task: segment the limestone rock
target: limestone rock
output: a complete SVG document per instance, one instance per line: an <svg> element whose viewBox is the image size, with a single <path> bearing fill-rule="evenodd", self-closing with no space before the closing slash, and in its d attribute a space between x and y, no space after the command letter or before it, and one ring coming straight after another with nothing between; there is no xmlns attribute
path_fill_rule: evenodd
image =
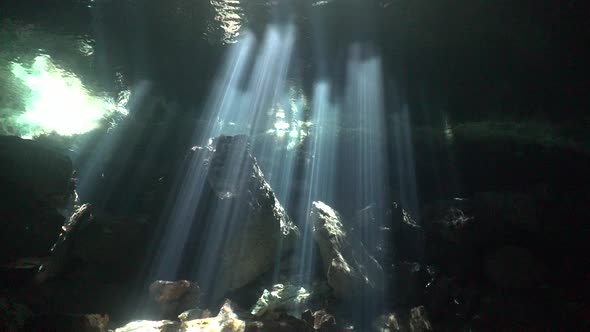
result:
<svg viewBox="0 0 590 332"><path fill-rule="evenodd" d="M209 318L211 317L211 313L210 311L205 309L205 310L198 308L194 308L196 309L192 309L185 311L178 316L178 319L182 322L198 319Z"/></svg>
<svg viewBox="0 0 590 332"><path fill-rule="evenodd" d="M224 233L226 237L221 243L213 244L222 248L211 254L216 266L215 282L207 288L214 299L218 299L228 292L244 286L269 270L276 263L276 258L292 250L299 232L272 191L254 157L250 153L246 136L221 136L213 141L214 149L209 160L208 181L215 194L215 213L212 217L210 223L231 224L230 230L216 229L217 225L213 225L214 232Z"/></svg>
<svg viewBox="0 0 590 332"><path fill-rule="evenodd" d="M344 228L338 213L323 202L314 202L312 206L311 217L314 239L318 244L323 264L327 274L328 283L334 290L336 297L347 298L358 296L368 290L375 291L383 290L384 284L384 276L382 268L376 260L369 254L360 241L348 234Z"/></svg>
<svg viewBox="0 0 590 332"><path fill-rule="evenodd" d="M178 323L166 320L162 321L151 321L143 320L141 321L134 321L129 323L122 327L115 329L115 332L170 332L177 332L179 327Z"/></svg>
<svg viewBox="0 0 590 332"><path fill-rule="evenodd" d="M261 316L268 312L275 311L282 311L286 312L293 309L300 307L306 303L311 294L305 288L287 284L276 284L270 291L265 289L262 295L252 309L250 313L256 316Z"/></svg>
<svg viewBox="0 0 590 332"><path fill-rule="evenodd" d="M227 299L216 317L193 320L182 322L179 332L244 332L246 329L246 321L239 319L237 315L232 307L232 303Z"/></svg>

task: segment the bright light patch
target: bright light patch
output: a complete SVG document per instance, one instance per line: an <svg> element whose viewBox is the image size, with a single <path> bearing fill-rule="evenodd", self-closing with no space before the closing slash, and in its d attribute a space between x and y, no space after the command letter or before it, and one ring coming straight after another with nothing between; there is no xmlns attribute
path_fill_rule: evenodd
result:
<svg viewBox="0 0 590 332"><path fill-rule="evenodd" d="M53 63L49 55L41 55L36 57L29 69L18 63L12 63L11 70L14 76L22 81L30 90L30 94L22 97L26 99L26 112L16 120L19 125L30 128L28 136L44 133L55 132L60 135L68 135L81 134L96 128L103 117L109 113L118 112L126 114L125 106L128 99L128 93L123 93L120 97L118 102L91 95L79 79L75 75L60 68Z"/></svg>

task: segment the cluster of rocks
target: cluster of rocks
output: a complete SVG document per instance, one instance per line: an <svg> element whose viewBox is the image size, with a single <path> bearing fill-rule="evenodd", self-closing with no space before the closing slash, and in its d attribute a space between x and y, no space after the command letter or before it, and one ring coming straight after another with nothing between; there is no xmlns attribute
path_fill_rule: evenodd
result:
<svg viewBox="0 0 590 332"><path fill-rule="evenodd" d="M294 253L304 236L291 220L266 181L254 157L250 154L246 137L222 137L213 140L213 148L193 150L207 167L208 211L203 218L216 217L211 211L233 211L240 222L213 257L218 264L214 282L157 280L145 290L137 281L142 275L142 259L149 258L154 225L140 218L110 216L88 204L75 206L67 219L61 215L73 193L71 164L57 152L38 144L13 138L0 138L2 173L0 191L9 208L0 211L4 224L1 275L5 285L20 285L0 293L0 318L7 330L86 331L189 331L467 331L532 330L546 327L579 330L583 327L584 308L577 290L582 279L574 257L568 260L568 253L583 250L572 231L571 226L555 220L573 206L528 194L503 192L479 192L466 197L436 202L423 206L418 220L395 202L389 206L371 205L346 218L325 202L313 202L306 221L317 252L318 273L312 286L293 279ZM130 321L125 308L147 292L156 311L150 320ZM204 228L199 228L193 242L208 241ZM279 283L267 276L278 270L287 276ZM43 158L50 165L44 167L34 158ZM359 230L374 235L369 239L361 237ZM46 182L36 176L52 178Z"/></svg>

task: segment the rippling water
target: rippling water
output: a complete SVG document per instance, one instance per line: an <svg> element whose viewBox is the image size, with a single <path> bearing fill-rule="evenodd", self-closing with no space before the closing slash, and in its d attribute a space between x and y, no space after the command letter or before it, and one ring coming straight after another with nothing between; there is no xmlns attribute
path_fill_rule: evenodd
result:
<svg viewBox="0 0 590 332"><path fill-rule="evenodd" d="M244 14L241 5L240 0L211 0L210 2L216 13L214 18L214 22L210 28L216 29L220 28L223 32L222 35L221 42L227 44L235 43L240 34L240 27L241 29Z"/></svg>

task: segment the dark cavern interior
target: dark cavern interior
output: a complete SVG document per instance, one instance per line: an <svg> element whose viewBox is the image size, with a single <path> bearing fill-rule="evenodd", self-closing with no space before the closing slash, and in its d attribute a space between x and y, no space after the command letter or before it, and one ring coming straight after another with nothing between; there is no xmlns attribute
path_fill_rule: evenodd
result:
<svg viewBox="0 0 590 332"><path fill-rule="evenodd" d="M0 8L0 331L63 332L304 332L323 331L393 332L590 331L590 114L590 1L574 0L2 0Z"/></svg>

